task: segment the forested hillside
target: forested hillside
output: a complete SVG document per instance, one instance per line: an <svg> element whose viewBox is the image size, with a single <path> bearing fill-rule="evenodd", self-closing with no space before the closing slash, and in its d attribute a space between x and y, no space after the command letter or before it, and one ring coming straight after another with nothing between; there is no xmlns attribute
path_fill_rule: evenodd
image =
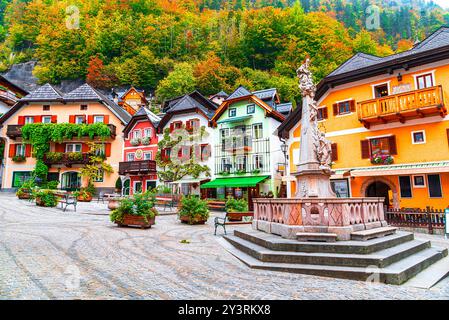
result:
<svg viewBox="0 0 449 320"><path fill-rule="evenodd" d="M221 90L230 91L241 83L253 90L276 86L284 100L294 100L298 95L295 77L295 69L308 53L312 58L315 77L319 80L356 52L360 51L377 55L385 55L410 48L415 40L423 37L445 23L449 13L431 4L415 0L413 9L407 5L411 1L375 1L380 7L380 29L365 31L366 6L373 1L363 0L303 0L295 2L288 0L152 0L0 0L0 8L5 8L1 17L0 69L5 72L11 64L36 59L38 64L34 71L40 82L57 83L61 80L83 78L98 87L106 88L119 85L133 85L154 91L159 101L197 88L207 95Z"/></svg>

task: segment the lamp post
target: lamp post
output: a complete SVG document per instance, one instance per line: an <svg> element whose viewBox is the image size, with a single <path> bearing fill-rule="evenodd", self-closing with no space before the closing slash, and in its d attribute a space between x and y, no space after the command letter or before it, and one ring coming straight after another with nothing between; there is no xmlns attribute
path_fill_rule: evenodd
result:
<svg viewBox="0 0 449 320"><path fill-rule="evenodd" d="M286 169L288 162L288 157L287 153L288 149L288 145L287 145L285 140L281 140L282 143L280 147L282 152L284 155L284 174L286 173Z"/></svg>

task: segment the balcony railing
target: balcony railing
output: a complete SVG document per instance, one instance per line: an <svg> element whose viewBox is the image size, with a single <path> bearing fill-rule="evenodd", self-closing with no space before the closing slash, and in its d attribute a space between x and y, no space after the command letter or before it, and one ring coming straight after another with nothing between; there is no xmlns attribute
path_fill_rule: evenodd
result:
<svg viewBox="0 0 449 320"><path fill-rule="evenodd" d="M53 157L51 158L46 155L44 155L44 159L43 160L46 165L64 165L68 167L70 167L73 165L78 164L82 164L84 165L89 163L89 158L90 154L88 153L61 153L60 158Z"/></svg>
<svg viewBox="0 0 449 320"><path fill-rule="evenodd" d="M6 134L9 138L14 139L15 139L22 136L21 127L22 129L23 125L8 125ZM111 138L115 138L117 130L115 125L111 124L107 124L108 128L109 127L111 134Z"/></svg>
<svg viewBox="0 0 449 320"><path fill-rule="evenodd" d="M5 98L14 102L17 102L19 98L13 93L9 91L1 90L0 91L0 97L1 97Z"/></svg>
<svg viewBox="0 0 449 320"><path fill-rule="evenodd" d="M156 162L153 160L145 160L141 161L137 161L121 162L119 164L119 174L121 175L132 174L144 174L157 173L156 166Z"/></svg>
<svg viewBox="0 0 449 320"><path fill-rule="evenodd" d="M226 139L222 145L222 150L225 151L229 152L242 151L251 151L252 149L252 140L253 140L251 136L238 136L236 137L230 137Z"/></svg>
<svg viewBox="0 0 449 320"><path fill-rule="evenodd" d="M423 89L406 92L360 102L358 104L358 115L359 119L368 129L371 124L379 124L397 121L403 123L408 119L428 116L439 115L443 117L447 114L447 110L444 104L443 92L441 86L436 86Z"/></svg>

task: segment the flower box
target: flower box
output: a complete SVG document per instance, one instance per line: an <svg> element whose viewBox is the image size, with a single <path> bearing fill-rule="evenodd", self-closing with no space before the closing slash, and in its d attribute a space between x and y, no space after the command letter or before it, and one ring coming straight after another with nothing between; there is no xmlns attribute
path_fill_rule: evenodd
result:
<svg viewBox="0 0 449 320"><path fill-rule="evenodd" d="M371 157L371 162L372 164L385 165L389 165L393 163L394 162L394 158L390 155L385 155L377 154Z"/></svg>
<svg viewBox="0 0 449 320"><path fill-rule="evenodd" d="M194 217L186 216L180 216L180 219L182 223L193 225L205 224L207 221L208 220L203 218L199 215Z"/></svg>
<svg viewBox="0 0 449 320"><path fill-rule="evenodd" d="M115 222L119 227L128 226L136 226L144 229L151 228L151 226L155 224L155 217L151 218L148 218L146 222L144 216L137 215L125 214L123 217L122 221L115 221Z"/></svg>

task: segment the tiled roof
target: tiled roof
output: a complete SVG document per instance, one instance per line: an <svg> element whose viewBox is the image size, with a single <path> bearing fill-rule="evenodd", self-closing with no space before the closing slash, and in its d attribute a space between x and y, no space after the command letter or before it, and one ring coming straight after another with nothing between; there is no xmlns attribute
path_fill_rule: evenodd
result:
<svg viewBox="0 0 449 320"><path fill-rule="evenodd" d="M253 94L245 88L246 87L240 86L225 100L230 100L241 97L250 96Z"/></svg>
<svg viewBox="0 0 449 320"><path fill-rule="evenodd" d="M254 91L253 94L257 97L262 100L269 99L273 98L276 94L277 93L277 89L275 88L269 88L271 89L267 89L256 91Z"/></svg>
<svg viewBox="0 0 449 320"><path fill-rule="evenodd" d="M356 54L327 76L333 76L356 70L397 59L402 58L426 51L449 45L449 27L442 27L436 31L424 40L416 45L411 49L403 52L385 57L377 57L372 55L361 53Z"/></svg>
<svg viewBox="0 0 449 320"><path fill-rule="evenodd" d="M287 103L277 104L275 108L276 110L277 111L286 116L288 116L290 113L292 109L292 103L290 102Z"/></svg>
<svg viewBox="0 0 449 320"><path fill-rule="evenodd" d="M228 97L229 95L225 92L223 90L214 95L212 96L224 97Z"/></svg>
<svg viewBox="0 0 449 320"><path fill-rule="evenodd" d="M65 100L72 101L94 100L94 101L98 100L102 100L102 98L96 90L92 88L89 84L85 83L79 87L63 96Z"/></svg>
<svg viewBox="0 0 449 320"><path fill-rule="evenodd" d="M160 117L156 115L152 112L146 107L141 107L136 113L133 117L141 116L143 115L147 117L153 124L156 127L159 123L161 119Z"/></svg>
<svg viewBox="0 0 449 320"><path fill-rule="evenodd" d="M214 112L210 110L194 99L189 95L186 95L181 98L174 104L168 109L167 113L169 113L196 108L200 109L202 111L207 115L209 119L213 116Z"/></svg>
<svg viewBox="0 0 449 320"><path fill-rule="evenodd" d="M62 100L63 96L63 94L58 90L51 85L51 84L48 83L38 88L21 99L19 100L24 102L31 101L49 101Z"/></svg>

